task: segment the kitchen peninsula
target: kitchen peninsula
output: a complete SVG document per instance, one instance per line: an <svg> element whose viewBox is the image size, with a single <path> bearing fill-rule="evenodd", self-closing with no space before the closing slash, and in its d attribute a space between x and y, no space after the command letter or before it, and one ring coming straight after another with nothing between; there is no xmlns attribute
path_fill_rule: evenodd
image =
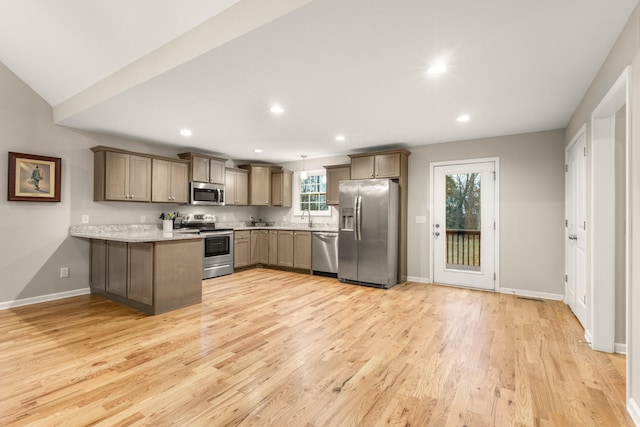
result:
<svg viewBox="0 0 640 427"><path fill-rule="evenodd" d="M164 233L154 224L137 224L135 225L77 225L70 228L70 236L91 239L91 270L90 283L91 293L96 294L152 315L159 314L202 302L202 236L196 233Z"/></svg>

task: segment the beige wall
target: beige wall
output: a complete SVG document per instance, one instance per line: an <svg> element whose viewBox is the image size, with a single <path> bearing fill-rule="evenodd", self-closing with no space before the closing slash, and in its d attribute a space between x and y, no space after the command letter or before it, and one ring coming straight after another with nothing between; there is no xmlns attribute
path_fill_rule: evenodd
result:
<svg viewBox="0 0 640 427"><path fill-rule="evenodd" d="M563 239L564 197L564 171L563 130L543 132L412 147L409 162L409 181L408 236L409 246L408 275L420 278L432 278L430 267L429 241L431 237L430 224L416 224L415 216L424 216L428 219L430 214L429 197L430 190L429 173L430 162L496 157L500 159L499 179L500 287L559 295L564 293L564 262Z"/></svg>

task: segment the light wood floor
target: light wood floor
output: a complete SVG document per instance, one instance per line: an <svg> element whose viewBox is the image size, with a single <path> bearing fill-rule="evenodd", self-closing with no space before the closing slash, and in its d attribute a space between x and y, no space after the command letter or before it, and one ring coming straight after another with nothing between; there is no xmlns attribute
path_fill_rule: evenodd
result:
<svg viewBox="0 0 640 427"><path fill-rule="evenodd" d="M625 357L595 352L582 342L583 331L565 305L559 302L537 302L506 295L413 283L382 290L343 284L336 280L263 269L256 269L204 282L203 304L154 317L146 316L96 296L83 296L0 312L0 425L90 425L217 426L231 425L320 426L354 425L445 426L632 426L625 409Z"/></svg>

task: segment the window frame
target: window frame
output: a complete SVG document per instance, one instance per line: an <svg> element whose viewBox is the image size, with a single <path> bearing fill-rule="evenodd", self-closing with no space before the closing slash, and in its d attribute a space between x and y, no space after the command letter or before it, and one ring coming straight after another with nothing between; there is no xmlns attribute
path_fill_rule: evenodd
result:
<svg viewBox="0 0 640 427"><path fill-rule="evenodd" d="M300 177L301 171L294 171L293 178L292 204L294 216L301 216L303 212L300 209L300 197L301 193L300 190L301 185L301 181ZM331 207L327 205L327 211L309 211L310 215L316 217L331 217ZM326 171L323 167L322 169L306 170L307 175L315 175L324 176L326 181ZM326 186L325 188L325 198L326 196Z"/></svg>

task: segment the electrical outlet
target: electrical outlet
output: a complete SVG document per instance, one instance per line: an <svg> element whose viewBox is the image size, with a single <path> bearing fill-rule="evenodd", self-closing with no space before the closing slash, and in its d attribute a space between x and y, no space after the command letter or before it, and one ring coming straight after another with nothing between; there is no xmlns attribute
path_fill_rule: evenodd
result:
<svg viewBox="0 0 640 427"><path fill-rule="evenodd" d="M89 223L89 215L85 214L84 213L81 217L81 221L84 225L85 224Z"/></svg>
<svg viewBox="0 0 640 427"><path fill-rule="evenodd" d="M141 215L140 218L140 223L145 223L146 221L146 217L145 215Z"/></svg>
<svg viewBox="0 0 640 427"><path fill-rule="evenodd" d="M61 267L60 270L60 278L65 278L69 277L69 267Z"/></svg>

